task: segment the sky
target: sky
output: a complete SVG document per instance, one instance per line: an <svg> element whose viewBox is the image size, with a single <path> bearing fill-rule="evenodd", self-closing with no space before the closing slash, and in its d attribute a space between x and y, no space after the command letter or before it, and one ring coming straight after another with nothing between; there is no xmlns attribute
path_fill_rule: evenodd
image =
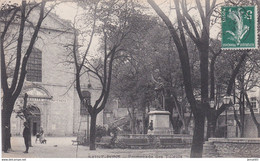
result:
<svg viewBox="0 0 260 161"><path fill-rule="evenodd" d="M76 2L70 2L74 0L56 0L59 1L71 1L69 2L65 2L58 5L53 11L54 12L61 18L73 22L75 16L79 7L74 3ZM176 20L175 11L174 9L173 0L154 0L158 5L170 19L173 24ZM93 39L89 54L87 54L91 57L94 57L95 55L99 55L99 42L100 37L96 36ZM137 2L142 4L146 6L144 13L151 15L158 16L152 8L148 3L147 0L136 0ZM214 25L214 26L210 31L210 37L215 39L216 38L220 39L220 38L216 36L220 36L219 34L221 29L220 25ZM78 39L80 44L81 41L83 46L79 51L85 52L84 51L88 43L89 39L88 37L84 37L85 41L79 37ZM5 2L16 3L21 4L22 0L0 0L0 5ZM192 9L190 12L191 16L199 18L199 16L196 9ZM195 4L195 0L186 0L189 5L188 7ZM26 0L27 2L32 1L40 2L42 0ZM217 3L223 2L223 0L217 0ZM203 1L202 6L204 4L204 0L200 0ZM47 5L48 7L48 2Z"/></svg>
<svg viewBox="0 0 260 161"><path fill-rule="evenodd" d="M62 3L56 10L56 14L58 14L61 18L66 19L73 21L73 19L76 13L77 6L75 3L71 3L71 2L69 3ZM176 22L175 10L169 8L174 8L173 3L171 0L154 0L165 13L172 21L174 23L175 20ZM147 2L147 0L137 0L137 1L146 6L147 6L147 10L146 8L145 13L157 16L155 12L149 5ZM220 32L220 25L215 25L215 27L211 29L211 37L216 38L217 34L215 34ZM195 16L198 15L197 11L193 10L191 10L191 16L197 17ZM196 0L187 0L187 4L194 4L194 1ZM217 0L217 3L221 3L224 1L222 0ZM204 4L203 2L202 5Z"/></svg>
<svg viewBox="0 0 260 161"><path fill-rule="evenodd" d="M67 3L62 3L57 10L57 14L61 15L63 17L68 19L72 19L76 12L76 6L74 3L70 2L69 3L65 1L74 1L72 0L57 0L59 1L63 1ZM170 13L174 10L170 11L170 7L174 8L172 0L154 0L159 6L159 7L163 9L167 16L175 16L170 14ZM21 0L0 0L0 4L6 2L17 3L19 4L23 1ZM149 8L151 8L147 2L147 0L137 0L135 1L146 6ZM28 2L39 2L42 0L25 0ZM186 0L188 4L193 3L194 3L194 0ZM150 13L155 14L151 9L150 12ZM224 1L222 0L216 0L219 1ZM200 1L205 1L203 0L202 0Z"/></svg>
<svg viewBox="0 0 260 161"><path fill-rule="evenodd" d="M73 21L77 11L77 6L75 3L71 2L65 2L67 3L62 3L57 7L55 8L55 12L60 18L65 19L72 21ZM154 0L165 13L172 21L174 23L175 20L176 22L175 10L169 7L174 8L172 0ZM151 14L157 16L155 12L152 9L147 2L147 0L135 0L138 2L147 6L145 13ZM218 25L211 29L211 36L212 38L216 38L218 32L219 34L220 30L220 25ZM6 2L17 3L19 4L23 1L21 0L0 0L0 4ZM191 9L191 15L195 17L198 15L197 11L193 9L192 11ZM195 0L186 0L188 4L194 4ZM223 0L217 0L217 3L219 3L223 2ZM36 1L38 2L42 0L30 0L31 1ZM74 1L72 0L59 0L62 1ZM28 2L29 0L25 0ZM203 1L205 0L200 0Z"/></svg>

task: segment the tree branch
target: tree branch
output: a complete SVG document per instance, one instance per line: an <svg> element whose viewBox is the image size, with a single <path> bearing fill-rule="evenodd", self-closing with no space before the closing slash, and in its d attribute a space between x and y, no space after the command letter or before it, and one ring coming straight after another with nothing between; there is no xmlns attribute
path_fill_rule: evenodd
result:
<svg viewBox="0 0 260 161"><path fill-rule="evenodd" d="M194 38L199 39L200 37L196 26L189 13L188 12L187 8L186 5L187 7L186 0L183 0L182 3L183 15L187 18L191 25L195 34L196 35L192 37L196 37ZM185 20L185 22L187 26L187 22ZM185 29L187 30L186 27Z"/></svg>
<svg viewBox="0 0 260 161"><path fill-rule="evenodd" d="M215 64L217 56L220 55L221 51L221 49L217 52L219 53L215 53L212 48L210 48L213 54L213 56L210 63L210 88L211 86L210 94L210 98L214 100L215 96Z"/></svg>
<svg viewBox="0 0 260 161"><path fill-rule="evenodd" d="M193 90L191 80L190 66L189 62L189 58L187 48L185 48L181 42L180 38L177 33L177 32L173 26L173 25L169 19L157 5L153 0L148 0L148 2L156 12L162 19L168 28L172 37L177 48L181 64L182 68L182 72L184 81L185 89L189 103L191 104L192 110L194 112L197 110L193 109L197 107L197 104L195 98L193 94ZM175 0L175 5L178 5L179 1L177 0ZM178 9L176 9L176 10L177 17L179 12L177 12ZM179 28L183 26L178 26Z"/></svg>
<svg viewBox="0 0 260 161"><path fill-rule="evenodd" d="M30 42L24 57L23 56L23 60L21 70L20 77L16 90L15 90L13 95L16 99L17 98L21 91L24 81L26 73L26 68L27 62L32 51L34 45L36 41L37 36L44 18L44 12L46 1L44 0L41 2L41 6L39 18L37 24Z"/></svg>
<svg viewBox="0 0 260 161"><path fill-rule="evenodd" d="M89 42L87 48L83 57L83 59L79 67L79 69L80 71L83 66L85 62L86 57L89 51L90 47L92 43L93 37L95 33L96 21L96 14L98 2L95 7L94 14L94 20L92 28L92 30Z"/></svg>
<svg viewBox="0 0 260 161"><path fill-rule="evenodd" d="M240 68L241 68L242 64L245 60L247 56L247 52L244 52L240 58L239 62L233 71L230 79L229 82L227 89L226 94L230 96L232 91L233 85L236 77L238 73ZM218 116L223 112L225 111L226 107L229 107L226 105L222 105L217 111L217 116Z"/></svg>
<svg viewBox="0 0 260 161"><path fill-rule="evenodd" d="M26 19L25 15L26 7L26 1L22 1L21 12L21 20L20 25L19 34L17 42L16 62L15 66L14 73L10 89L10 92L13 93L17 84L19 72L21 60L21 56L23 40L24 35L23 35L25 24Z"/></svg>
<svg viewBox="0 0 260 161"><path fill-rule="evenodd" d="M201 5L201 1L200 0L196 0L197 7L202 21L203 21L204 21L205 17L205 15L203 9ZM202 23L203 23L204 22L202 22Z"/></svg>

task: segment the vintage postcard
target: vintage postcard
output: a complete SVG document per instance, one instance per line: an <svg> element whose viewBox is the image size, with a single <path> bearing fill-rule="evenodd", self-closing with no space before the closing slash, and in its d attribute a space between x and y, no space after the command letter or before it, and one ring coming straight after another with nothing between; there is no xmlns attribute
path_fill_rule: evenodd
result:
<svg viewBox="0 0 260 161"><path fill-rule="evenodd" d="M151 0L0 0L1 102L1 152L2 161L19 161L48 159L57 160L69 159L116 158L144 159L149 158L171 158L180 160L194 158L241 158L256 161L260 158L260 72L260 55L258 46L259 26L259 0Z"/></svg>

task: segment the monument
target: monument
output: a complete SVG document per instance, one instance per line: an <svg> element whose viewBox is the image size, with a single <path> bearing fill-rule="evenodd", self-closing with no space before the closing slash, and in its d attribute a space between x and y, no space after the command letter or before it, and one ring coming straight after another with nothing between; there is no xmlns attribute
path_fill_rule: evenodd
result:
<svg viewBox="0 0 260 161"><path fill-rule="evenodd" d="M170 122L169 120L170 112L161 110L154 110L156 111L151 111L148 113L149 117L149 127L148 134L158 135L159 134L171 134L173 133L170 127Z"/></svg>
<svg viewBox="0 0 260 161"><path fill-rule="evenodd" d="M149 117L149 123L148 130L148 134L158 135L162 135L173 134L173 131L170 125L170 112L165 110L165 94L168 94L168 91L166 91L164 84L162 81L163 80L159 77L157 82L152 76L153 81L156 83L155 92L156 90L156 98L155 100L156 104L155 103L156 109L157 110L151 111L148 113Z"/></svg>

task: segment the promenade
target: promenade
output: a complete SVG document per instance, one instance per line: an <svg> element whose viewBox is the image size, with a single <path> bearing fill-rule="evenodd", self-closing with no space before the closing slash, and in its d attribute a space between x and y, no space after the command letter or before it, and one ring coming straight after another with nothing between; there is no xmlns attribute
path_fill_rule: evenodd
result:
<svg viewBox="0 0 260 161"><path fill-rule="evenodd" d="M12 150L8 153L2 153L2 158L189 158L190 152L190 148L182 149L110 149L98 148L94 151L90 151L88 146L73 145L71 140L75 140L75 137L46 137L47 144L34 143L35 137L32 138L32 143L33 147L30 147L28 154L24 154L25 147L23 137L12 137Z"/></svg>

